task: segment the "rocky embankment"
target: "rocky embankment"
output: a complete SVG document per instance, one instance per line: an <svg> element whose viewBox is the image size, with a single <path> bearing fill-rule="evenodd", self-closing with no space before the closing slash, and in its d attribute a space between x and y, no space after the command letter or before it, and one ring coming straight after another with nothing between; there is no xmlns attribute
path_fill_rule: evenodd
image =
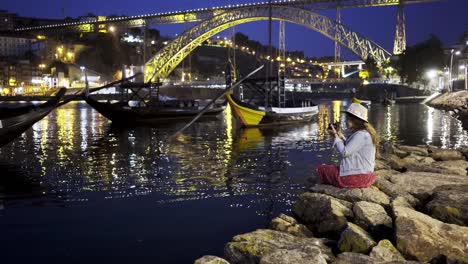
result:
<svg viewBox="0 0 468 264"><path fill-rule="evenodd" d="M465 129L468 129L468 90L454 92L450 93L446 93L441 95L427 104L433 107L444 110L449 111L455 116L461 120Z"/></svg>
<svg viewBox="0 0 468 264"><path fill-rule="evenodd" d="M334 263L338 264L383 263L468 263L468 148L456 150L449 150L432 147L391 146L377 163L376 168L377 179L373 187L362 189L342 189L327 185L316 184L299 196L292 209L294 217L288 216L282 214L273 220L269 229L261 229L248 233L235 236L225 247L224 258L206 256L195 261L196 264L239 263L281 264L286 263L321 264Z"/></svg>

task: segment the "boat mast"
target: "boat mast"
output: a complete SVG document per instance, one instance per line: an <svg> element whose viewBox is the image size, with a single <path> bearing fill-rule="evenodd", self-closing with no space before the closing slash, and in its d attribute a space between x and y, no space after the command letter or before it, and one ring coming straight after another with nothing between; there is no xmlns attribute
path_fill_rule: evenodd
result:
<svg viewBox="0 0 468 264"><path fill-rule="evenodd" d="M268 31L269 36L268 51L268 57L267 55L268 61L267 78L268 84L268 88L265 94L265 109L269 106L270 96L270 94L272 90L272 84L271 80L272 72L272 68L273 64L272 63L272 2L273 1L269 0L268 6L269 10Z"/></svg>

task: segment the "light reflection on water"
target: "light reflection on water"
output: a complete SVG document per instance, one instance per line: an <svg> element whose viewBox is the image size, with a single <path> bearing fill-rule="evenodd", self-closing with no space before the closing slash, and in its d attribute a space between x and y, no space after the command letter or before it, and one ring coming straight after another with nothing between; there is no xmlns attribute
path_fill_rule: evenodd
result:
<svg viewBox="0 0 468 264"><path fill-rule="evenodd" d="M307 177L312 176L313 166L335 159L330 149L330 140L326 129L330 121L339 121L339 110L347 106L348 102L334 101L330 104L322 104L316 122L290 127L240 129L229 107L221 118L198 123L184 133L184 144L168 144L165 140L167 136L178 128L180 124L157 128L133 128L125 129L111 127L110 122L82 102L70 104L58 109L36 124L19 139L1 150L2 161L18 164L27 171L39 171L38 175L48 193L64 195L65 201L80 199L90 192L105 192L105 198L115 198L160 192L180 201L182 195L188 199L200 199L212 197L252 194L264 195L258 192L273 187L281 192L275 195L283 195L303 188ZM437 110L421 105L378 106L372 105L370 119L384 140L398 141L408 144L432 144L444 147L459 147L468 145L468 137L457 120ZM289 204L291 200L283 200Z"/></svg>
<svg viewBox="0 0 468 264"><path fill-rule="evenodd" d="M297 194L306 188L308 179L317 165L337 160L336 154L331 151L327 129L329 122L339 119L339 109L348 106L347 102L334 101L320 105L316 122L288 127L240 129L228 107L221 118L197 123L183 134L185 144L168 144L165 139L183 124L178 124L157 128L116 128L111 126L110 122L82 102L68 104L54 111L12 143L0 149L0 162L15 166L15 171L25 172L27 179L34 179L35 188L22 188L22 183L0 183L0 197L4 196L5 212L18 208L26 208L28 216L34 219L37 212L27 209L36 207L39 199L41 207L54 207L58 204L72 208L84 206L91 212L100 201L112 201L124 207L129 207L125 201L130 201L130 207L139 208L143 204L142 197L146 197L164 213L160 206L190 211L190 208L184 207L185 202L194 201L209 206L221 200L224 208L243 208L257 217L245 232L259 227L258 221L266 224L276 213L288 211ZM468 146L468 133L462 130L460 122L441 112L422 105L398 105L386 107L374 104L371 108L370 120L384 139L411 144L429 144L447 147ZM11 211L9 221L15 221L15 211ZM238 217L239 211L228 211L234 218ZM199 213L207 215L214 213L207 209ZM229 240L231 233L227 231L223 240ZM194 239L180 234L181 239ZM208 247L219 247L223 245L208 245ZM21 194L22 199L13 199Z"/></svg>

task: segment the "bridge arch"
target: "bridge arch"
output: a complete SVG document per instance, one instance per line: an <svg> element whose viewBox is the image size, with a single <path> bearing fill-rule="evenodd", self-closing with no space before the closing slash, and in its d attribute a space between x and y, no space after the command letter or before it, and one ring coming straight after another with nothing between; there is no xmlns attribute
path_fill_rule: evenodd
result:
<svg viewBox="0 0 468 264"><path fill-rule="evenodd" d="M158 78L166 78L187 55L209 38L231 27L245 23L269 19L269 6L262 6L260 7L248 7L231 10L218 14L212 18L205 20L186 31L163 48L145 64L145 81L154 80ZM357 33L329 18L310 11L298 8L281 6L272 6L272 18L275 20L280 20L304 26L320 33L333 40L337 37L337 41L342 45L346 47L363 60L371 57L378 63L383 63L391 54L376 43Z"/></svg>

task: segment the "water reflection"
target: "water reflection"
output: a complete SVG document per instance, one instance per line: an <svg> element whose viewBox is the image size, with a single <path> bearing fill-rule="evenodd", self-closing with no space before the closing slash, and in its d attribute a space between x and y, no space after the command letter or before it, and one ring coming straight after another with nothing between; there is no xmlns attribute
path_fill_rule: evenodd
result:
<svg viewBox="0 0 468 264"><path fill-rule="evenodd" d="M232 207L255 207L258 215L269 216L273 210L288 209L296 194L306 186L306 179L311 176L316 165L336 161L337 157L330 148L330 139L327 131L328 123L340 120L344 124L344 119L340 117L340 109L345 108L348 102L334 101L320 105L317 120L312 123L286 127L241 129L228 107L222 118L197 123L184 133L185 144L169 144L164 140L180 127L181 123L158 128L113 128L109 121L83 103L79 102L61 107L36 124L18 139L0 150L1 160L16 164L39 179L46 194L57 195L65 202L87 202L90 196L106 199L119 199L144 195L158 194L157 203L166 203L222 197L232 197ZM370 120L384 139L410 144L431 144L446 147L468 146L468 134L462 130L460 122L444 113L422 105L400 105L388 106L372 105L370 109Z"/></svg>

